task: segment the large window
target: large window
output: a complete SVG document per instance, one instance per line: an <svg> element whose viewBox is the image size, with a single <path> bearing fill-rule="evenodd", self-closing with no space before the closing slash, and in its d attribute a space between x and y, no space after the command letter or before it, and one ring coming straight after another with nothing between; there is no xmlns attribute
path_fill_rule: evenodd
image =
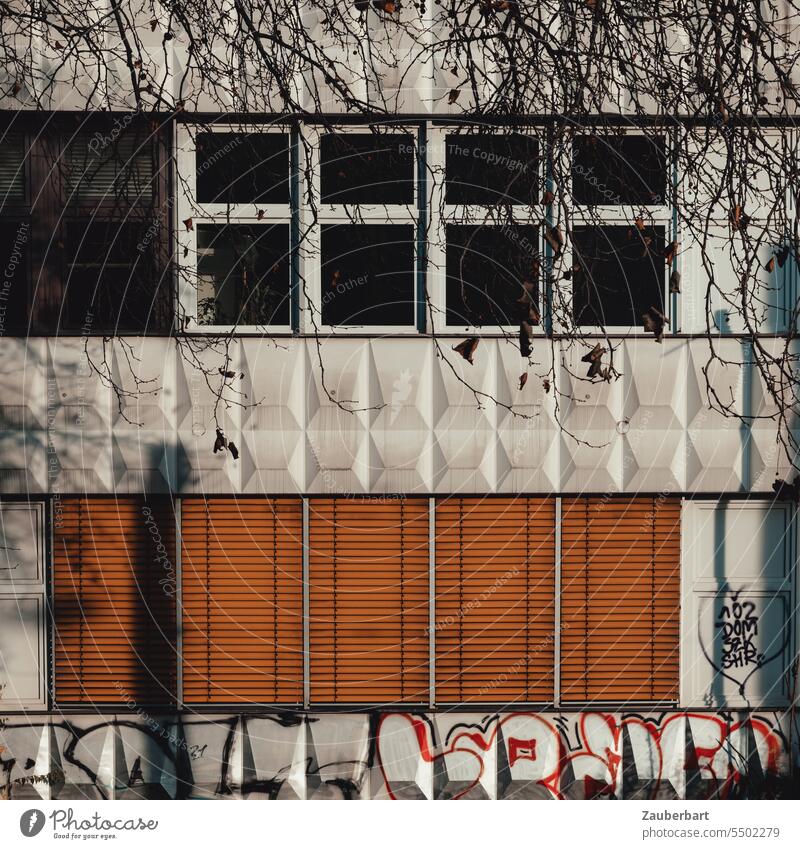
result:
<svg viewBox="0 0 800 849"><path fill-rule="evenodd" d="M572 324L587 329L625 330L643 326L645 313L663 322L667 314L666 285L672 257L667 245L671 242L671 208L667 202L667 161L665 136L630 133L596 135L577 134L571 141L571 256L567 257L568 278L572 281Z"/></svg>
<svg viewBox="0 0 800 849"><path fill-rule="evenodd" d="M168 270L170 226L165 147L159 133L147 122L132 120L120 127L101 119L51 120L46 127L28 126L6 133L0 151L0 253L5 271L0 292L0 325L4 333L94 333L98 334L162 332L169 327L172 308L172 285Z"/></svg>
<svg viewBox="0 0 800 849"><path fill-rule="evenodd" d="M408 330L414 329L417 315L417 232L416 139L413 133L397 128L340 128L309 134L319 160L313 170L314 195L319 201L319 232L311 238L312 246L318 244L318 285L311 290L316 292L314 323L337 331L360 330L366 328ZM313 280L317 269L312 265L307 279Z"/></svg>
<svg viewBox="0 0 800 849"><path fill-rule="evenodd" d="M526 324L531 328L541 323L541 277L542 271L539 220L542 216L543 191L540 140L533 134L481 131L465 128L437 131L430 148L434 186L432 211L433 219L429 287L434 325L444 325L447 329L502 328Z"/></svg>
<svg viewBox="0 0 800 849"><path fill-rule="evenodd" d="M253 329L291 330L293 261L291 245L292 206L291 201L291 135L284 127L231 127L227 126L185 127L179 132L179 171L178 250L181 317L186 330Z"/></svg>

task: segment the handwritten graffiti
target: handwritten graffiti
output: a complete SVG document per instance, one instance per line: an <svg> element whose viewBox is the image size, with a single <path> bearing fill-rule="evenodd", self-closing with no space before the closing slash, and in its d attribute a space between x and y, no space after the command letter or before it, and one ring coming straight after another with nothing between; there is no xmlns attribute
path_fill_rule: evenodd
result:
<svg viewBox="0 0 800 849"><path fill-rule="evenodd" d="M389 797L397 798L394 788L400 775L421 774L399 756L431 766L432 786L424 797L461 799L482 798L724 798L771 793L777 779L788 769L786 740L780 729L767 719L748 714L738 719L722 714L672 713L653 718L643 716L588 712L570 716L524 713L496 715L474 723L459 722L446 729L438 746L434 741L446 722L405 714L387 714L381 719L376 750ZM408 789L400 782L407 797Z"/></svg>
<svg viewBox="0 0 800 849"><path fill-rule="evenodd" d="M762 657L757 648L755 640L758 634L759 617L755 614L756 606L752 601L739 601L737 593L721 606L715 626L718 630L721 646L721 665L723 669L740 668L752 665L760 665Z"/></svg>
<svg viewBox="0 0 800 849"><path fill-rule="evenodd" d="M657 715L586 712L568 714L523 712L494 714L373 712L363 714L167 715L158 720L173 733L165 737L137 718L51 717L42 719L10 718L0 730L0 798L91 799L194 798L299 799L349 799L634 798L649 799L770 797L798 792L792 783L788 714L741 712L735 713L670 712Z"/></svg>

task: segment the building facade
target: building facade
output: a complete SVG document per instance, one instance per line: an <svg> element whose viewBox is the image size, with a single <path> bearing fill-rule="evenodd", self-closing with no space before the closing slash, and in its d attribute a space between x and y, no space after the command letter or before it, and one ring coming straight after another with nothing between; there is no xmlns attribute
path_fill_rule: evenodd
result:
<svg viewBox="0 0 800 849"><path fill-rule="evenodd" d="M213 98L171 111L94 113L68 84L6 104L0 160L0 235L4 259L0 439L0 777L9 798L744 798L790 796L797 793L797 519L789 485L791 460L776 439L774 387L752 353L753 331L731 305L740 281L721 248L730 213L683 182L682 125L625 122L606 136L577 124L566 137L546 118L480 123L425 64L393 89L394 114L355 119L332 100L287 118L273 108L230 114ZM769 242L764 246L757 344L777 351L794 337L798 283L795 258ZM703 242L681 228L677 206L691 193L707 214ZM550 190L557 161L571 180L569 210L558 209ZM775 146L795 151L794 126L777 122L768 130ZM155 65L164 34L143 26L143 47ZM666 321L657 344L640 319L652 307ZM710 298L705 276L709 254L719 277ZM556 294L550 270L569 253ZM709 388L737 413L724 415ZM181 37L169 58L180 68Z"/></svg>

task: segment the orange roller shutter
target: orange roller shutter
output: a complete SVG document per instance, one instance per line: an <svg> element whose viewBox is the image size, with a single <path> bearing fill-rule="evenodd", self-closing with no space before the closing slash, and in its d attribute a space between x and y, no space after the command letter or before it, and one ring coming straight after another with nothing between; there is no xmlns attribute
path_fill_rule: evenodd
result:
<svg viewBox="0 0 800 849"><path fill-rule="evenodd" d="M561 694L564 701L669 701L678 699L680 556L680 500L659 498L610 499L600 498L565 499L562 504Z"/></svg>
<svg viewBox="0 0 800 849"><path fill-rule="evenodd" d="M302 501L297 498L185 498L181 505L183 637L183 698L186 703L217 703L298 704L302 702L303 665L302 642Z"/></svg>
<svg viewBox="0 0 800 849"><path fill-rule="evenodd" d="M427 702L429 690L428 640L429 544L428 500L424 498L404 498L393 500L362 498L314 498L310 500L310 610L311 700L316 703L376 703Z"/></svg>
<svg viewBox="0 0 800 849"><path fill-rule="evenodd" d="M554 499L517 497L509 498L449 498L436 501L436 605L435 614L437 703L475 702L552 701L554 696L555 592L555 506Z"/></svg>
<svg viewBox="0 0 800 849"><path fill-rule="evenodd" d="M175 518L169 499L114 498L61 498L53 532L55 651L55 695L58 702L168 704L175 700L176 657L175 636Z"/></svg>

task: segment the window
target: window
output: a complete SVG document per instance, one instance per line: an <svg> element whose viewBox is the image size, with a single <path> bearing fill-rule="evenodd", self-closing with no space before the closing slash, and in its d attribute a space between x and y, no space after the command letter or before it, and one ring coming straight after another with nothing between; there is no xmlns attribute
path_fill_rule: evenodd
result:
<svg viewBox="0 0 800 849"><path fill-rule="evenodd" d="M644 327L644 315L667 317L666 285L668 274L673 265L674 253L669 246L673 238L671 230L671 210L667 203L667 171L666 142L663 136L627 133L618 135L579 134L572 139L571 162L572 187L571 226L571 244L564 262L567 272L562 279L571 282L572 320L577 327L627 330L631 327Z"/></svg>
<svg viewBox="0 0 800 849"><path fill-rule="evenodd" d="M414 321L414 226L386 224L322 224L321 240L322 321L326 325L374 325L378 326L411 325Z"/></svg>
<svg viewBox="0 0 800 849"><path fill-rule="evenodd" d="M680 499L636 498L632 499L578 498L562 502L561 611L561 697L564 702L605 701L678 701L678 647L680 579Z"/></svg>
<svg viewBox="0 0 800 849"><path fill-rule="evenodd" d="M291 136L287 130L276 126L256 129L216 126L209 128L183 127L179 135L179 190L178 231L180 304L187 329L260 328L289 332L292 328Z"/></svg>
<svg viewBox="0 0 800 849"><path fill-rule="evenodd" d="M0 706L11 709L45 707L47 698L45 686L46 668L45 653L46 613L44 541L45 537L43 504L5 502L0 505L0 612Z"/></svg>
<svg viewBox="0 0 800 849"><path fill-rule="evenodd" d="M169 499L115 498L63 498L53 532L53 569L55 637L55 698L60 703L123 703L132 700L141 705L174 703L176 657L174 516Z"/></svg>
<svg viewBox="0 0 800 849"><path fill-rule="evenodd" d="M539 237L537 228L526 225L511 225L497 226L448 224L446 228L447 248L446 264L447 272L447 309L446 322L448 326L478 326L511 325L530 320L531 307L539 304L539 259L537 247Z"/></svg>
<svg viewBox="0 0 800 849"><path fill-rule="evenodd" d="M576 324L583 326L620 326L641 324L641 316L653 306L664 315L664 261L663 254L665 239L663 225L641 229L624 226L575 227L573 233L573 305Z"/></svg>
<svg viewBox="0 0 800 849"><path fill-rule="evenodd" d="M290 324L289 259L287 248L289 242L289 224L258 226L247 224L226 225L220 224L202 224L197 226L197 320L202 325L248 325L269 324L286 325Z"/></svg>
<svg viewBox="0 0 800 849"><path fill-rule="evenodd" d="M161 172L164 157L157 139L148 125L136 123L117 135L85 130L65 135L63 151L58 168L64 212L59 227L58 250L50 249L48 259L51 264L60 255L61 307L57 318L59 329L96 333L123 333L165 329L171 312L171 291L165 255L169 236L169 217L162 205ZM53 234L45 234L49 243Z"/></svg>
<svg viewBox="0 0 800 849"><path fill-rule="evenodd" d="M9 132L3 135L0 145L0 259L4 273L0 281L0 335L27 332L29 321L28 297L30 228L30 209L28 204L27 181L28 166L25 134Z"/></svg>
<svg viewBox="0 0 800 849"><path fill-rule="evenodd" d="M437 189L433 194L434 214L430 251L430 267L440 273L429 275L434 321L450 328L492 328L541 323L541 258L539 221L545 208L541 206L543 191L539 142L535 136L521 133L473 131L468 128L462 131L443 130L433 136L430 159Z"/></svg>
<svg viewBox="0 0 800 849"><path fill-rule="evenodd" d="M428 640L428 500L423 498L404 498L386 502L375 499L317 498L310 500L310 582L311 700L315 703L362 703L427 702L429 697Z"/></svg>
<svg viewBox="0 0 800 849"><path fill-rule="evenodd" d="M181 501L183 656L183 692L186 703L234 703L297 704L303 701L303 663L302 510L299 498L201 499L190 498Z"/></svg>
<svg viewBox="0 0 800 849"><path fill-rule="evenodd" d="M480 702L552 702L554 694L555 564L555 503L553 499L519 498L453 498L436 500L436 579L435 624L436 654L436 700L443 703Z"/></svg>
<svg viewBox="0 0 800 849"><path fill-rule="evenodd" d="M309 134L310 140L318 152L318 163L314 170L315 194L320 200L318 236L313 239L319 247L319 272L315 303L321 312L321 325L343 331L372 327L402 331L415 328L418 310L416 245L418 220L416 182L416 142L413 134L396 129L376 128L372 131L341 129Z"/></svg>
<svg viewBox="0 0 800 849"><path fill-rule="evenodd" d="M666 155L664 138L635 135L607 136L586 135L573 138L572 195L575 203L585 205L625 205L654 206L664 204L666 196Z"/></svg>

